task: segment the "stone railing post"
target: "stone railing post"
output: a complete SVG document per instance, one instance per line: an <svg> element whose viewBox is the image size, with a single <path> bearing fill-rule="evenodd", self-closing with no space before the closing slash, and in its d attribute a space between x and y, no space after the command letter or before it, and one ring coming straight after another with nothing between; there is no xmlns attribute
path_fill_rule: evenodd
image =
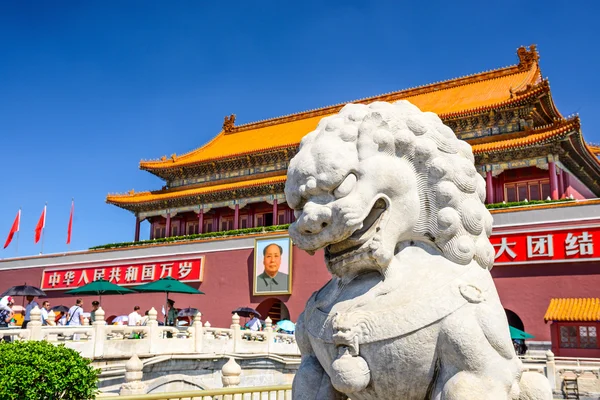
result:
<svg viewBox="0 0 600 400"><path fill-rule="evenodd" d="M238 314L235 312L232 316L232 323L230 327L231 330L232 328L233 334L233 352L235 353L241 350L241 339L240 318Z"/></svg>
<svg viewBox="0 0 600 400"><path fill-rule="evenodd" d="M50 311L47 318L46 323L47 321L47 326L51 326L52 327L56 326L55 320L56 316L54 312ZM53 342L57 341L58 339L58 335L54 333L55 334L49 334L46 336L46 340Z"/></svg>
<svg viewBox="0 0 600 400"><path fill-rule="evenodd" d="M143 364L135 353L128 361L125 365L125 382L121 385L119 394L120 396L146 394L146 384L142 383L143 371Z"/></svg>
<svg viewBox="0 0 600 400"><path fill-rule="evenodd" d="M194 316L193 323L193 330L194 350L197 354L202 352L203 332L203 328L201 318L201 313L199 312Z"/></svg>
<svg viewBox="0 0 600 400"><path fill-rule="evenodd" d="M36 306L30 311L30 320L26 328L30 331L29 340L39 341L43 339L42 329L41 328L42 324L41 319L41 310Z"/></svg>
<svg viewBox="0 0 600 400"><path fill-rule="evenodd" d="M101 358L104 354L104 346L106 339L106 331L105 312L100 306L95 313L95 319L92 324L93 330L93 336L92 340L93 352L94 358Z"/></svg>
<svg viewBox="0 0 600 400"><path fill-rule="evenodd" d="M56 326L55 320L56 318L56 313L55 315L54 311L49 311L48 316L46 321L48 326Z"/></svg>
<svg viewBox="0 0 600 400"><path fill-rule="evenodd" d="M267 338L266 337L267 345L267 353L271 353L272 343L273 345L274 339L272 321L270 317L265 318L265 331Z"/></svg>
<svg viewBox="0 0 600 400"><path fill-rule="evenodd" d="M153 354L157 353L160 346L159 339L158 329L159 329L157 318L157 312L153 306L148 313L148 320L146 324L148 327L149 352L149 353Z"/></svg>
<svg viewBox="0 0 600 400"><path fill-rule="evenodd" d="M552 389L553 390L557 389L556 388L556 371L555 356L550 350L546 352L546 366L545 370L546 376L549 382Z"/></svg>
<svg viewBox="0 0 600 400"><path fill-rule="evenodd" d="M223 366L222 371L222 381L223 387L237 387L240 383L241 380L240 377L242 369L236 362L233 357L229 357L228 362Z"/></svg>

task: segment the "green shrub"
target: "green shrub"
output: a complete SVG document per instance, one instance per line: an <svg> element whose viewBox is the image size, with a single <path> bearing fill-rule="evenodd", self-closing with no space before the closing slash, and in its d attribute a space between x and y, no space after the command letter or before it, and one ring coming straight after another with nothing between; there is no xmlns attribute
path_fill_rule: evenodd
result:
<svg viewBox="0 0 600 400"><path fill-rule="evenodd" d="M94 399L97 392L98 371L91 366L91 360L85 359L77 352L62 345L56 346L45 341L19 341L11 343L0 343L0 400L53 400L57 399L74 400Z"/></svg>
<svg viewBox="0 0 600 400"><path fill-rule="evenodd" d="M554 203L561 202L575 201L576 200L565 198L567 199L549 200L538 200L514 202L502 203L486 204L487 209L496 209L513 207L534 205Z"/></svg>
<svg viewBox="0 0 600 400"><path fill-rule="evenodd" d="M114 243L92 247L91 246L90 250L108 249L112 248L129 247L162 243L178 242L182 242L200 239L219 237L228 237L241 236L254 233L259 233L288 230L289 224L277 225L264 227L246 228L228 231L210 232L206 233L181 236L175 236L163 238L159 238L150 240L144 240L136 242L128 242Z"/></svg>

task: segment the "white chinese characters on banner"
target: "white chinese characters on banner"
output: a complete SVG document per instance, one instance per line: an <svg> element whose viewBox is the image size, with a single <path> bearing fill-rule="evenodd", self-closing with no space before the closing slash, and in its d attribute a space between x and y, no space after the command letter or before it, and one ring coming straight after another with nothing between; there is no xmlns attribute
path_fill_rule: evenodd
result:
<svg viewBox="0 0 600 400"><path fill-rule="evenodd" d="M73 271L66 271L64 277L63 282L68 286L72 284L75 280L75 272Z"/></svg>
<svg viewBox="0 0 600 400"><path fill-rule="evenodd" d="M527 254L528 258L539 257L550 257L554 256L552 235L550 233L549 235L535 236L527 236Z"/></svg>
<svg viewBox="0 0 600 400"><path fill-rule="evenodd" d="M121 285L139 285L154 281L161 278L170 277L187 282L201 282L203 278L203 268L204 258L200 257L196 259L180 260L164 260L156 262L140 262L136 263L126 262L120 265L110 265L72 266L68 268L51 268L43 271L41 288L45 290L68 290L85 285L98 280L104 279L114 284Z"/></svg>
<svg viewBox="0 0 600 400"><path fill-rule="evenodd" d="M78 286L88 284L90 281L87 275L87 271L83 270L79 280L77 284Z"/></svg>
<svg viewBox="0 0 600 400"><path fill-rule="evenodd" d="M495 259L497 259L505 253L513 259L518 255L511 249L511 246L515 246L517 242L508 243L508 239L504 237L503 237L500 244L496 244L492 245L495 247L499 247L496 253Z"/></svg>
<svg viewBox="0 0 600 400"><path fill-rule="evenodd" d="M49 284L52 286L54 286L61 283L60 282L61 278L59 273L55 272L49 277Z"/></svg>
<svg viewBox="0 0 600 400"><path fill-rule="evenodd" d="M594 251L593 243L592 239L592 235L587 232L582 232L582 234L578 236L569 233L565 241L565 251L566 255L570 256L579 254L580 255L593 255Z"/></svg>
<svg viewBox="0 0 600 400"><path fill-rule="evenodd" d="M149 265L143 265L142 274L142 281L152 281L154 280L155 270L155 266L156 265L153 264Z"/></svg>
<svg viewBox="0 0 600 400"><path fill-rule="evenodd" d="M109 282L111 282L118 283L120 280L121 271L120 267L112 267L109 273Z"/></svg>
<svg viewBox="0 0 600 400"><path fill-rule="evenodd" d="M161 264L161 271L160 278L163 278L168 276L171 277L172 275L173 263L169 263L167 264Z"/></svg>
<svg viewBox="0 0 600 400"><path fill-rule="evenodd" d="M191 262L181 262L179 268L179 278L180 280L186 278L191 272L193 267Z"/></svg>
<svg viewBox="0 0 600 400"><path fill-rule="evenodd" d="M553 231L539 232L525 232L519 233L511 232L504 235L494 234L490 239L495 250L495 262L500 265L514 263L542 263L546 261L556 262L561 260L577 262L600 258L600 247L594 245L594 239L600 236L599 231L591 229L581 230L562 230L558 229Z"/></svg>
<svg viewBox="0 0 600 400"><path fill-rule="evenodd" d="M95 269L94 272L94 279L92 280L96 281L99 280L104 279L104 269Z"/></svg>
<svg viewBox="0 0 600 400"><path fill-rule="evenodd" d="M138 268L133 266L129 266L126 270L125 278L124 278L126 282L133 282L137 281L138 273Z"/></svg>

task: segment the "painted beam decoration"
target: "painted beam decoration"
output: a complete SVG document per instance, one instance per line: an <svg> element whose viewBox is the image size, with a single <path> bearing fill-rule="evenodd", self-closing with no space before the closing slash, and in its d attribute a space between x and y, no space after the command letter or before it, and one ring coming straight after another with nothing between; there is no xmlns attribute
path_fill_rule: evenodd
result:
<svg viewBox="0 0 600 400"><path fill-rule="evenodd" d="M494 265L531 264L537 264L559 262L578 262L600 260L600 226L592 226L588 227L574 227L540 231L493 233L490 239L496 252Z"/></svg>
<svg viewBox="0 0 600 400"><path fill-rule="evenodd" d="M43 271L41 287L44 290L66 290L80 287L95 280L104 279L112 283L123 286L131 286L144 284L169 276L183 282L202 282L204 270L204 257L198 256L193 258L170 260L138 260L132 263L113 263L109 264L100 262L96 265L74 265L68 268L48 268Z"/></svg>

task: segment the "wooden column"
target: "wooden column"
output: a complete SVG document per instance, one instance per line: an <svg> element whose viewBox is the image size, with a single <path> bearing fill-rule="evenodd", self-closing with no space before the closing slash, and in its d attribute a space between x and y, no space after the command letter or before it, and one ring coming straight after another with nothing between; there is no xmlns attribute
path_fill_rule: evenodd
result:
<svg viewBox="0 0 600 400"><path fill-rule="evenodd" d="M548 163L549 177L550 183L551 199L553 200L557 200L558 198L558 186L555 163L553 161L549 161Z"/></svg>
<svg viewBox="0 0 600 400"><path fill-rule="evenodd" d="M274 199L273 204L273 225L278 225L277 220L278 206L277 199Z"/></svg>
<svg viewBox="0 0 600 400"><path fill-rule="evenodd" d="M136 216L136 220L135 233L134 241L136 241L136 242L140 240L140 226L141 222L140 218Z"/></svg>
<svg viewBox="0 0 600 400"><path fill-rule="evenodd" d="M215 210L215 213L213 219L213 231L215 232L219 232L221 231L220 216L220 212L219 210Z"/></svg>
<svg viewBox="0 0 600 400"><path fill-rule="evenodd" d="M248 206L248 222L247 224L249 228L253 228L254 226L254 210L252 206Z"/></svg>
<svg viewBox="0 0 600 400"><path fill-rule="evenodd" d="M204 213L202 209L201 209L199 213L198 220L199 225L198 229L198 233L203 233L204 217Z"/></svg>
<svg viewBox="0 0 600 400"><path fill-rule="evenodd" d="M560 170L559 168L558 185L558 191L559 189L558 197L561 198L565 195L564 176L564 170Z"/></svg>
<svg viewBox="0 0 600 400"><path fill-rule="evenodd" d="M493 204L494 202L494 192L492 172L490 169L490 171L486 171L486 194L487 192L486 199L486 203L489 204Z"/></svg>
<svg viewBox="0 0 600 400"><path fill-rule="evenodd" d="M165 237L170 237L171 225L171 216L168 212L166 218Z"/></svg>
<svg viewBox="0 0 600 400"><path fill-rule="evenodd" d="M233 229L235 230L239 229L239 204L235 204L234 219Z"/></svg>
<svg viewBox="0 0 600 400"><path fill-rule="evenodd" d="M563 178L565 194L565 197L570 197L571 193L572 195L570 188L570 175L568 172L564 171L563 172L564 176Z"/></svg>

